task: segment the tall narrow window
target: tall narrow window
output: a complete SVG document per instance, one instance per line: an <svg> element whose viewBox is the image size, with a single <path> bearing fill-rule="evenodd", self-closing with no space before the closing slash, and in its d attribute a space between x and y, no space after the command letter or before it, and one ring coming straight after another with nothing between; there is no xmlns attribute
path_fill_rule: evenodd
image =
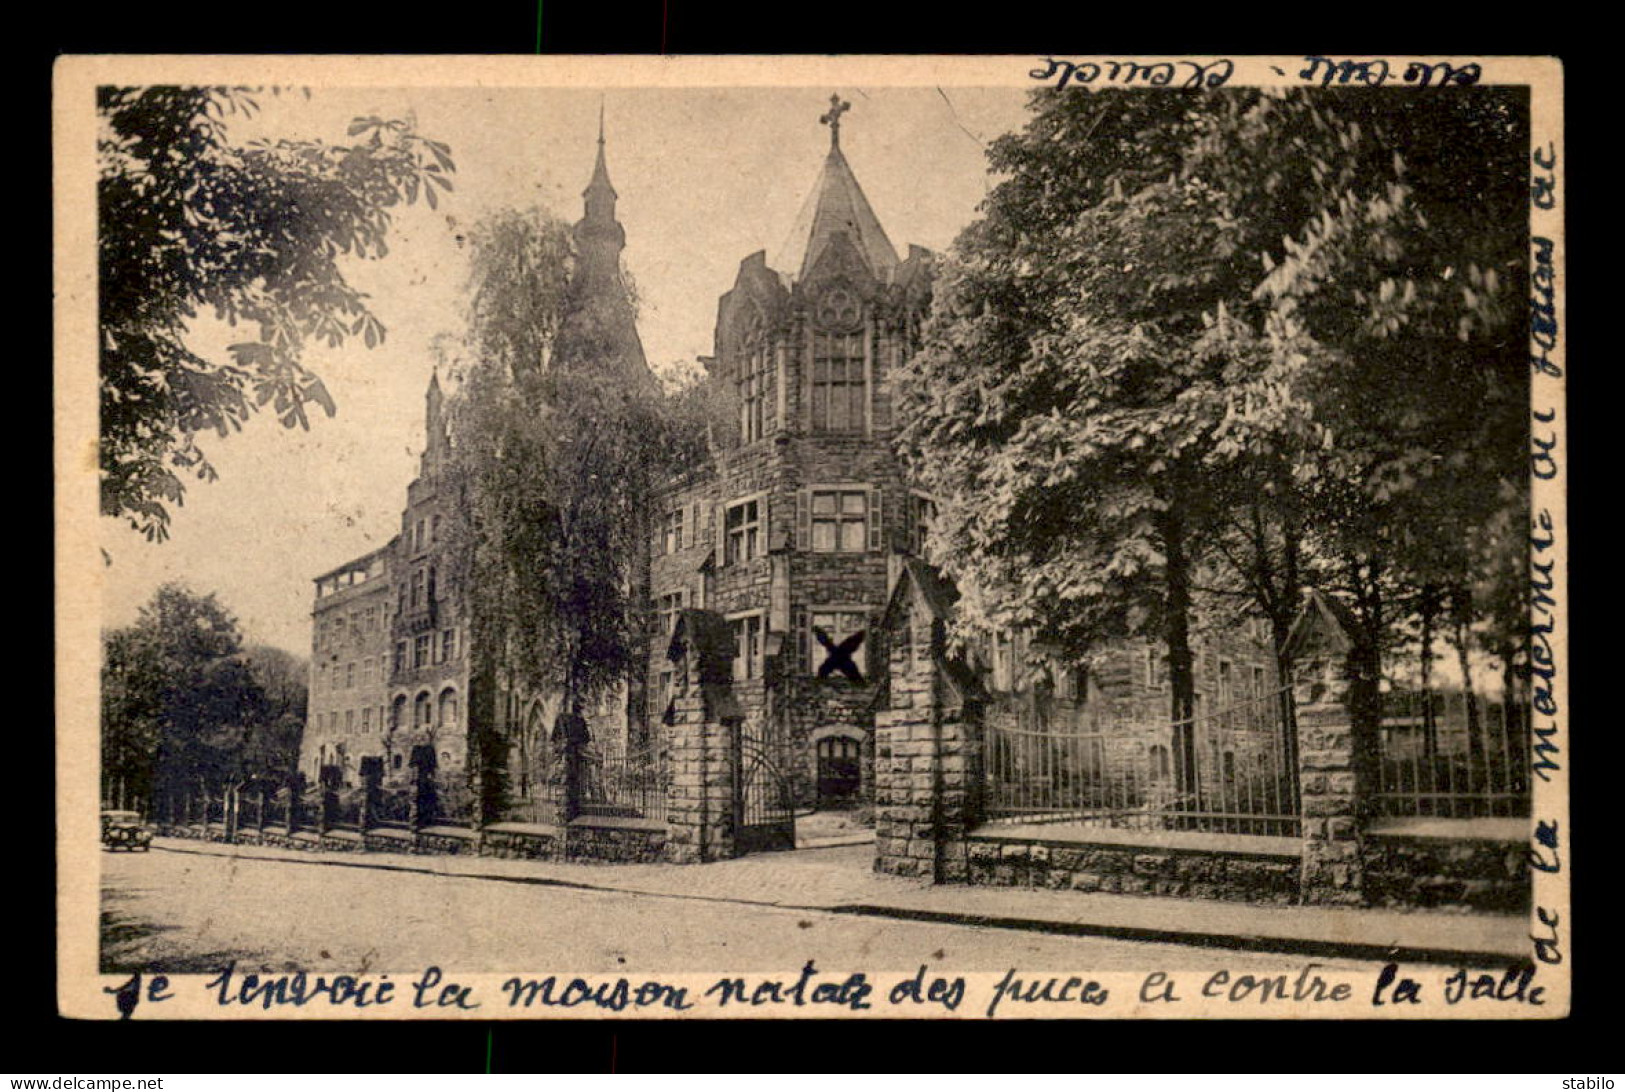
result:
<svg viewBox="0 0 1625 1092"><path fill-rule="evenodd" d="M758 337L753 343L746 346L739 365L738 389L740 405L741 443L749 443L762 438L766 432L769 352L764 338Z"/></svg>
<svg viewBox="0 0 1625 1092"><path fill-rule="evenodd" d="M676 592L660 596L658 602L659 628L661 635L669 635L674 631L678 615L684 605L684 592L680 590Z"/></svg>
<svg viewBox="0 0 1625 1092"><path fill-rule="evenodd" d="M927 548L931 527L936 518L936 504L929 496L914 491L909 497L908 543L909 551L915 556L928 561Z"/></svg>
<svg viewBox="0 0 1625 1092"><path fill-rule="evenodd" d="M683 549L684 544L684 527L687 508L683 506L666 512L663 522L662 553L671 554Z"/></svg>
<svg viewBox="0 0 1625 1092"><path fill-rule="evenodd" d="M431 652L431 635L423 634L414 638L413 659L414 670L429 665Z"/></svg>
<svg viewBox="0 0 1625 1092"><path fill-rule="evenodd" d="M735 650L733 665L733 677L738 680L752 679L760 676L763 634L763 616L757 614L734 620L731 624L734 632Z"/></svg>
<svg viewBox="0 0 1625 1092"><path fill-rule="evenodd" d="M728 506L725 515L726 545L725 564L731 564L752 559L763 555L763 533L761 525L761 502L756 498Z"/></svg>
<svg viewBox="0 0 1625 1092"><path fill-rule="evenodd" d="M812 427L820 431L848 431L862 429L864 422L863 408L866 401L862 339L861 333L821 333L816 334L813 366Z"/></svg>
<svg viewBox="0 0 1625 1092"><path fill-rule="evenodd" d="M816 315L812 369L812 390L811 423L814 430L829 431L859 430L864 427L867 392L861 303L848 289L838 286L826 291L820 298Z"/></svg>

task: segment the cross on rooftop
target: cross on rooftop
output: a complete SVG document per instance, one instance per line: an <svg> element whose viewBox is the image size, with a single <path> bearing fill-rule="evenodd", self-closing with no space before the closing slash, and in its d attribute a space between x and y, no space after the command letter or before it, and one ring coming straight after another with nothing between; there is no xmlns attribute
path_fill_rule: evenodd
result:
<svg viewBox="0 0 1625 1092"><path fill-rule="evenodd" d="M831 94L831 107L820 119L821 123L831 126L832 147L838 146L839 140L840 115L851 108L851 104L840 99L839 94Z"/></svg>

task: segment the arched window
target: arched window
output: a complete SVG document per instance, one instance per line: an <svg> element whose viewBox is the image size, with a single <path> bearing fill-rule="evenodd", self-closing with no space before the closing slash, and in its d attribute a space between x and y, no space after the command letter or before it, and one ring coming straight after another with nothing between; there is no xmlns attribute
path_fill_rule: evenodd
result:
<svg viewBox="0 0 1625 1092"><path fill-rule="evenodd" d="M394 700L391 707L389 725L391 731L399 730L405 728L405 722L407 699L405 695L398 695Z"/></svg>
<svg viewBox="0 0 1625 1092"><path fill-rule="evenodd" d="M845 286L837 286L823 293L816 309L813 362L811 424L816 431L847 431L864 428L867 396L862 304Z"/></svg>
<svg viewBox="0 0 1625 1092"><path fill-rule="evenodd" d="M453 688L448 687L441 692L438 699L438 722L442 728L451 728L456 726L458 718L458 704L456 692Z"/></svg>
<svg viewBox="0 0 1625 1092"><path fill-rule="evenodd" d="M432 712L431 699L428 691L423 691L418 694L414 700L414 710L413 723L415 729L424 729L432 726Z"/></svg>

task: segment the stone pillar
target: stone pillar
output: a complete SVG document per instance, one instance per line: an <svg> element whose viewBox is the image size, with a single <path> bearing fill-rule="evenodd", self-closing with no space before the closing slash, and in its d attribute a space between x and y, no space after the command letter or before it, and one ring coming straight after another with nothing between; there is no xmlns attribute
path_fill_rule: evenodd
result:
<svg viewBox="0 0 1625 1092"><path fill-rule="evenodd" d="M731 651L721 644L729 633L721 618L707 611L684 610L672 640L675 694L671 721L664 729L669 758L667 859L675 863L698 863L732 858L736 851L734 820L735 767L731 744L738 724L728 716L732 702L731 686L723 672L731 669Z"/></svg>
<svg viewBox="0 0 1625 1092"><path fill-rule="evenodd" d="M981 707L959 690L945 671L941 624L929 611L919 609L896 618L891 625L889 699L876 716L875 745L876 827L876 870L890 874L926 877L938 882L963 882L968 874L965 835L977 821L980 797Z"/></svg>
<svg viewBox="0 0 1625 1092"><path fill-rule="evenodd" d="M1305 904L1359 904L1364 901L1363 882L1364 829L1351 718L1347 705L1340 701L1323 701L1297 708L1299 771L1303 829L1302 834L1301 899Z"/></svg>
<svg viewBox="0 0 1625 1092"><path fill-rule="evenodd" d="M1373 771L1356 728L1350 661L1355 651L1349 635L1352 622L1336 600L1313 591L1288 636L1287 647L1295 668L1292 682L1297 738L1297 767L1302 827L1300 899L1305 904L1356 905L1364 902L1364 842L1369 803L1376 788Z"/></svg>
<svg viewBox="0 0 1625 1092"><path fill-rule="evenodd" d="M302 794L302 775L295 773L288 778L286 789L288 796L288 804L284 822L284 834L290 837L297 831L297 806Z"/></svg>

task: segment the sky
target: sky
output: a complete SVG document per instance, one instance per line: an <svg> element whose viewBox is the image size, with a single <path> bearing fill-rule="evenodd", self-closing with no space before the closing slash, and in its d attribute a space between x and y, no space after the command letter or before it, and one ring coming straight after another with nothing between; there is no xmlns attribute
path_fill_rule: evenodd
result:
<svg viewBox="0 0 1625 1092"><path fill-rule="evenodd" d="M351 117L412 117L420 134L449 143L457 166L456 187L433 212L421 204L397 213L385 260L351 262L344 274L365 293L388 332L382 347L312 350L304 362L322 377L339 408L336 418L314 418L309 433L285 429L265 414L228 439L202 438L221 480L190 485L184 505L173 510L169 541L153 545L118 521L103 518L103 624L127 625L160 584L175 579L217 596L237 616L247 640L308 654L313 578L391 539L423 446L423 396L433 368L433 339L459 331L466 284L466 229L494 209L537 206L573 223L593 165L600 104L605 117L607 161L627 239L624 261L640 296L640 329L649 361L658 370L711 354L718 297L731 287L740 261L761 249L773 255L783 243L829 149L828 129L818 121L836 92L853 105L842 117L841 147L895 248L904 255L910 242L942 252L971 220L991 185L984 145L1025 122L1025 92L1019 89L830 87L822 89L313 89L310 95L265 96L260 117L231 127L233 141L282 137L342 142ZM216 324L194 328L191 347L216 360L242 333Z"/></svg>

